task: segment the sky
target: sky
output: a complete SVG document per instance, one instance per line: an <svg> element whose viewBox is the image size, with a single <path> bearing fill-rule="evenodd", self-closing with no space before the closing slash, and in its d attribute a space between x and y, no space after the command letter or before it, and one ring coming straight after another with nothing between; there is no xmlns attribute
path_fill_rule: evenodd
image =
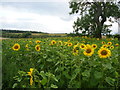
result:
<svg viewBox="0 0 120 90"><path fill-rule="evenodd" d="M0 29L10 29L25 30L38 31L50 33L68 33L73 32L73 27L72 27L74 22L77 18L78 15L69 15L69 12L72 10L69 7L69 0L51 0L53 1L47 0L42 0L38 2L33 2L33 0L32 0L25 2L15 2L15 0L9 2L6 0L1 2L0 3ZM118 25L117 23L113 23L113 26L109 29L112 29L112 33L117 33L118 31ZM111 23L107 21L106 24L111 24Z"/></svg>

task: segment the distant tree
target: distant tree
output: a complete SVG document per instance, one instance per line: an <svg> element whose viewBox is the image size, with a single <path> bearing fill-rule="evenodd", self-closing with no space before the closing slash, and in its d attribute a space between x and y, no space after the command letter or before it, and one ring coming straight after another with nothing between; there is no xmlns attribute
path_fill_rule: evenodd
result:
<svg viewBox="0 0 120 90"><path fill-rule="evenodd" d="M28 38L31 34L31 32L24 32L22 35L23 38Z"/></svg>
<svg viewBox="0 0 120 90"><path fill-rule="evenodd" d="M114 0L108 2L104 2L107 0L93 0L93 2L89 2L88 0L83 1L85 0L73 0L69 2L71 10L70 14L74 14L79 13L80 15L81 16L76 19L78 20L74 22L74 26L73 27L76 33L77 32L80 30L83 32L87 33L88 35L92 35L96 37L97 38L101 38L101 34L103 31L103 27L105 30L104 26L104 22L106 22L107 18L108 18L110 22L114 22L110 19L113 17L113 18L117 18L120 17L120 14L119 3Z"/></svg>

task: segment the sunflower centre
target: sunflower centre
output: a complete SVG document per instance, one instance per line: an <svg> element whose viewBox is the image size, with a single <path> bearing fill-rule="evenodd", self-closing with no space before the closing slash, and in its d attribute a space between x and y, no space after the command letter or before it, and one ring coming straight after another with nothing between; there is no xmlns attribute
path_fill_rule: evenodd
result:
<svg viewBox="0 0 120 90"><path fill-rule="evenodd" d="M84 48L83 44L81 47Z"/></svg>
<svg viewBox="0 0 120 90"><path fill-rule="evenodd" d="M94 45L93 47L95 48L97 46Z"/></svg>
<svg viewBox="0 0 120 90"><path fill-rule="evenodd" d="M91 49L87 49L86 52L86 53L90 53L91 51Z"/></svg>
<svg viewBox="0 0 120 90"><path fill-rule="evenodd" d="M39 50L39 47L37 47L37 50Z"/></svg>
<svg viewBox="0 0 120 90"><path fill-rule="evenodd" d="M14 48L17 49L18 49L18 48L17 44Z"/></svg>
<svg viewBox="0 0 120 90"><path fill-rule="evenodd" d="M100 53L103 55L107 55L107 51L105 50L104 50Z"/></svg>

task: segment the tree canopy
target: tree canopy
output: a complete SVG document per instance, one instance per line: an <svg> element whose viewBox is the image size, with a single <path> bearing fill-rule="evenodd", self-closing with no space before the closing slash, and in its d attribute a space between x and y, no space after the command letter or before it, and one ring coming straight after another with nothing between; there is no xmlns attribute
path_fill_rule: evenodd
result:
<svg viewBox="0 0 120 90"><path fill-rule="evenodd" d="M117 2L114 0L108 2L105 0L93 0L93 2L89 2L86 0L87 1L81 0L73 0L69 2L69 3L71 10L70 14L78 14L80 15L74 23L73 29L74 27L75 32L78 32L80 29L83 33L87 33L88 35L92 35L97 38L101 38L101 34L106 32L110 33L110 30L107 28L112 25L105 25L104 22L106 22L108 18L110 22L115 22L110 18L120 18L120 13L119 2Z"/></svg>

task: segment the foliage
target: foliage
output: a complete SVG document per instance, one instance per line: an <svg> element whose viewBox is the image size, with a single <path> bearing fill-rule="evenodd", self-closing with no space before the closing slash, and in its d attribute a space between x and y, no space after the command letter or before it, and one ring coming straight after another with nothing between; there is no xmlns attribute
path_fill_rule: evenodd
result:
<svg viewBox="0 0 120 90"><path fill-rule="evenodd" d="M110 33L109 32L107 29L107 28L104 27L104 23L108 18L110 22L114 22L111 19L111 17L119 18L120 16L120 10L118 6L118 3L113 0L115 2L105 2L104 0L101 2L100 2L97 0L93 0L93 2L83 1L85 0L81 1L77 0L76 1L72 0L70 3L70 6L71 10L70 14L75 14L77 13L81 15L82 16L80 16L76 19L78 20L74 22L74 26L73 27L76 33L77 32L80 30L83 32L87 33L89 35L93 35L98 38L101 38L101 33L106 30L106 32Z"/></svg>
<svg viewBox="0 0 120 90"><path fill-rule="evenodd" d="M47 72L45 73L44 71L40 71L40 72L35 69L34 70L33 74L34 80L34 81L32 85L29 84L30 79L29 81L30 78L26 72L22 71L18 71L18 75L14 77L13 77L16 82L13 84L12 88L17 88L15 87L20 88L22 88L20 87L25 88L57 88L57 86L52 83L57 82L58 82L58 81L55 76L56 75L51 74L53 73Z"/></svg>
<svg viewBox="0 0 120 90"><path fill-rule="evenodd" d="M27 39L7 39L2 41L2 69L3 89L12 88L115 88L113 89L120 87L120 69L119 64L120 66L119 56L120 50L117 50L120 48L120 44L118 40L115 38L116 39L111 38L103 39L100 40L95 38L81 37L59 37L59 38L31 39L33 38ZM111 56L107 58L100 58L98 55L98 50L103 46L102 42L104 41L104 44L108 44L109 41L110 45L107 47L111 52ZM97 46L92 56L86 56L82 53L86 50L85 49L79 48L81 44L83 44L87 46L91 46L92 44L96 44ZM30 76L26 73L29 72L30 68L33 68L33 73L31 74L33 78L33 83L34 84L30 85ZM17 43L20 45L20 49L18 51L14 51L12 48L15 43ZM36 45L40 45L40 51L36 51L35 47ZM111 46L114 46L114 48L110 49Z"/></svg>
<svg viewBox="0 0 120 90"><path fill-rule="evenodd" d="M24 38L28 38L31 34L31 32L26 32L22 34L23 39Z"/></svg>

